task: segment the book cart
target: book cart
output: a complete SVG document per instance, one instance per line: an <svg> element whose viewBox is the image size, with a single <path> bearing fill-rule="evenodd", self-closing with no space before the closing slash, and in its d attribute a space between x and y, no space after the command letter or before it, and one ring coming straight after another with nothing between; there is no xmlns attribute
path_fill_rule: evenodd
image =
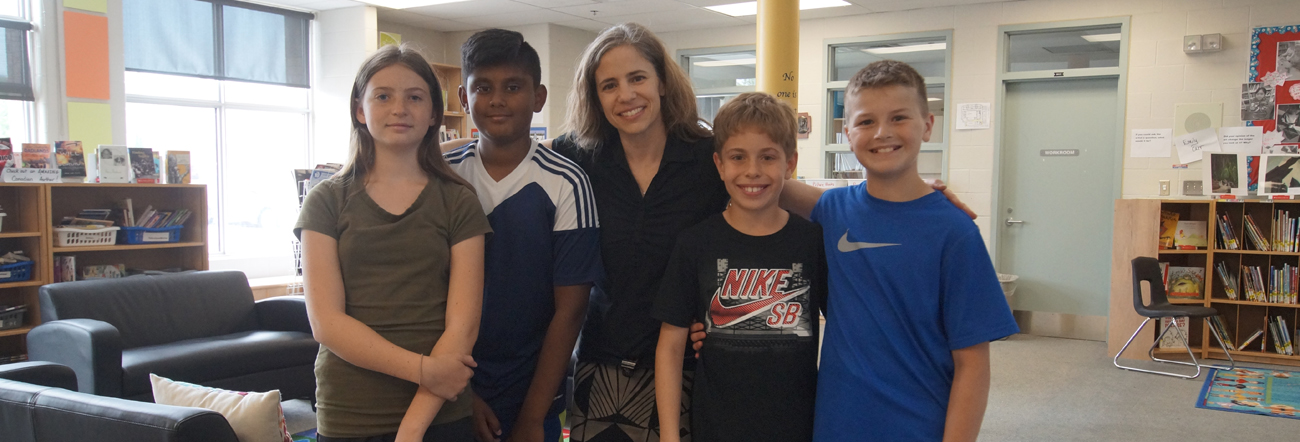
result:
<svg viewBox="0 0 1300 442"><path fill-rule="evenodd" d="M54 281L53 264L55 256L75 255L77 267L108 264L123 264L130 269L165 269L208 270L207 194L205 185L157 184L20 184L0 183L0 206L6 215L0 219L0 253L21 249L33 260L28 280L7 282L0 278L0 306L25 306L20 323L17 327L3 329L6 316L0 315L0 363L19 360L26 355L25 335L40 322L38 287ZM174 241L126 244L119 238L112 244L69 246L60 246L52 224L65 216L74 216L83 208L114 208L118 202L130 197L137 212L148 206L165 209L188 209L193 213ZM5 274L0 265L0 276Z"/></svg>
<svg viewBox="0 0 1300 442"><path fill-rule="evenodd" d="M1204 267L1205 275L1201 299L1170 299L1171 303L1209 306L1218 311L1233 346L1240 346L1259 329L1265 332L1241 350L1231 349L1232 357L1238 361L1300 366L1300 356L1279 354L1274 349L1275 336L1269 331L1267 319L1281 317L1290 329L1284 331L1294 337L1300 314L1300 305L1280 300L1248 300L1245 295L1246 278L1242 274L1242 267L1258 267L1262 272L1266 293L1275 280L1269 269L1300 266L1300 252L1278 251L1271 247L1274 218L1280 211L1300 219L1300 200L1117 200L1115 207L1115 230L1112 261L1108 352L1112 358L1144 318L1134 312L1133 303L1131 260L1139 256L1153 256L1173 266ZM1207 246L1191 250L1159 248L1161 210L1179 214L1179 220L1206 221ZM1227 359L1202 321L1188 321L1189 343L1198 358ZM1151 327L1136 338L1125 357L1135 359L1146 358L1143 349L1150 347L1159 332L1159 327ZM1225 216L1239 245L1235 250L1222 247L1218 240L1221 234L1217 216ZM1244 223L1247 214L1262 233L1271 250L1260 250L1249 237ZM1229 298L1222 275L1216 269L1221 264L1235 280L1236 299ZM1182 348L1154 350L1165 358L1187 353Z"/></svg>

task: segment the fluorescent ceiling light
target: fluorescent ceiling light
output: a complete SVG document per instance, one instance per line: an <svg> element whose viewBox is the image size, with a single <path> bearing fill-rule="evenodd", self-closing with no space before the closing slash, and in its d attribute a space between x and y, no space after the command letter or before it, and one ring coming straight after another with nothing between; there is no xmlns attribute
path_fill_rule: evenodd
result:
<svg viewBox="0 0 1300 442"><path fill-rule="evenodd" d="M747 58L724 60L718 60L700 61L692 62L693 65L701 67L713 67L736 66L749 65L751 66L756 64L756 58L751 57Z"/></svg>
<svg viewBox="0 0 1300 442"><path fill-rule="evenodd" d="M946 43L942 42L938 43L918 44L899 46L883 47L879 47L863 49L863 52L880 55L881 54L890 54L929 51L943 50L946 49Z"/></svg>
<svg viewBox="0 0 1300 442"><path fill-rule="evenodd" d="M757 2L749 2L710 6L705 8L734 17L749 16L757 15ZM808 10L852 5L848 2L843 0L800 0L799 10Z"/></svg>
<svg viewBox="0 0 1300 442"><path fill-rule="evenodd" d="M1110 34L1086 35L1082 36L1082 38L1090 42L1100 42L1119 41L1122 36L1118 33L1112 33Z"/></svg>
<svg viewBox="0 0 1300 442"><path fill-rule="evenodd" d="M460 2L469 1L467 0L358 0L372 5L385 7L393 9L403 9L426 6Z"/></svg>
<svg viewBox="0 0 1300 442"><path fill-rule="evenodd" d="M931 97L927 97L927 101L933 102L936 101L942 101L942 99L941 98Z"/></svg>

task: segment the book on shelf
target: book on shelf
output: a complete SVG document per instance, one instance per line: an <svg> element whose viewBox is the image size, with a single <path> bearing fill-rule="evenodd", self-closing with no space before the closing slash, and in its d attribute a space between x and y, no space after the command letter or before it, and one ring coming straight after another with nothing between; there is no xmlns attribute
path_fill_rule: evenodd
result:
<svg viewBox="0 0 1300 442"><path fill-rule="evenodd" d="M53 152L49 144L33 143L23 143L22 148L22 152L23 168L47 169L54 168L53 156Z"/></svg>
<svg viewBox="0 0 1300 442"><path fill-rule="evenodd" d="M1231 221L1226 214L1220 214L1216 216L1216 220L1218 233L1219 247L1226 250L1240 250L1240 244L1237 238Z"/></svg>
<svg viewBox="0 0 1300 442"><path fill-rule="evenodd" d="M1198 267L1170 266L1168 271L1167 294L1168 298L1181 299L1202 299L1204 284L1204 268Z"/></svg>
<svg viewBox="0 0 1300 442"><path fill-rule="evenodd" d="M1174 237L1176 230L1178 220L1180 215L1176 212L1161 210L1161 218L1159 242L1159 247L1166 249L1172 249L1174 246Z"/></svg>
<svg viewBox="0 0 1300 442"><path fill-rule="evenodd" d="M74 255L54 255L54 282L64 282L75 281L77 273Z"/></svg>
<svg viewBox="0 0 1300 442"><path fill-rule="evenodd" d="M126 276L125 264L111 264L109 265L96 265L84 266L81 271L80 279L84 280L91 279L118 278Z"/></svg>
<svg viewBox="0 0 1300 442"><path fill-rule="evenodd" d="M103 145L99 145L96 154L96 160L98 176L97 181L101 183L130 183L130 178L131 166L128 154L128 148L124 146Z"/></svg>
<svg viewBox="0 0 1300 442"><path fill-rule="evenodd" d="M1203 248L1208 246L1206 235L1207 229L1207 223L1204 221L1178 221L1174 238L1174 244L1179 249L1194 249Z"/></svg>
<svg viewBox="0 0 1300 442"><path fill-rule="evenodd" d="M1269 289L1267 298L1267 302L1274 303L1295 304L1294 299L1296 296L1297 277L1300 276L1297 267L1284 264L1282 268L1270 267L1270 274Z"/></svg>
<svg viewBox="0 0 1300 442"><path fill-rule="evenodd" d="M1291 217L1288 211L1278 210L1274 214L1272 230L1273 238L1273 247L1274 251L1297 252L1297 247L1296 234L1297 224L1295 219Z"/></svg>
<svg viewBox="0 0 1300 442"><path fill-rule="evenodd" d="M1161 320L1161 332L1163 335L1159 343L1159 348L1163 349L1178 348L1183 348L1182 342L1188 338L1188 317L1179 317L1173 318L1164 316ZM1174 327L1178 330L1171 330L1167 333L1164 331L1171 327ZM1181 340L1177 334L1181 334Z"/></svg>
<svg viewBox="0 0 1300 442"><path fill-rule="evenodd" d="M4 137L6 138L0 138L0 169L6 168L17 167L17 165L13 159L12 143L10 138Z"/></svg>
<svg viewBox="0 0 1300 442"><path fill-rule="evenodd" d="M1236 349L1232 339L1232 333L1219 315L1215 315L1210 317L1216 333L1226 348L1231 349Z"/></svg>
<svg viewBox="0 0 1300 442"><path fill-rule="evenodd" d="M1264 333L1264 328L1259 328L1246 339L1242 343L1237 349L1239 351L1243 351L1255 340L1261 337Z"/></svg>
<svg viewBox="0 0 1300 442"><path fill-rule="evenodd" d="M56 141L54 148L55 159L63 181L77 183L84 182L87 175L85 156L81 141Z"/></svg>
<svg viewBox="0 0 1300 442"><path fill-rule="evenodd" d="M131 167L134 174L136 183L158 183L159 176L154 163L153 152L151 148L128 148L130 159Z"/></svg>
<svg viewBox="0 0 1300 442"><path fill-rule="evenodd" d="M1238 300L1238 295L1237 291L1238 285L1238 278L1230 273L1225 262L1223 261L1218 261L1215 266L1216 274L1218 275L1226 296L1231 300Z"/></svg>
<svg viewBox="0 0 1300 442"><path fill-rule="evenodd" d="M170 150L166 152L166 179L168 184L191 184L191 174L190 151Z"/></svg>
<svg viewBox="0 0 1300 442"><path fill-rule="evenodd" d="M1266 251L1272 251L1267 241L1262 232L1249 214L1246 214L1243 218L1247 238L1249 239L1255 250Z"/></svg>
<svg viewBox="0 0 1300 442"><path fill-rule="evenodd" d="M1275 323L1278 333L1277 341L1274 345L1280 348L1279 353L1286 355L1295 355L1293 344L1291 340L1291 334L1288 325L1283 316L1277 315Z"/></svg>
<svg viewBox="0 0 1300 442"><path fill-rule="evenodd" d="M0 364L4 364L11 363L27 361L29 357L25 354L18 354L16 355L0 356Z"/></svg>

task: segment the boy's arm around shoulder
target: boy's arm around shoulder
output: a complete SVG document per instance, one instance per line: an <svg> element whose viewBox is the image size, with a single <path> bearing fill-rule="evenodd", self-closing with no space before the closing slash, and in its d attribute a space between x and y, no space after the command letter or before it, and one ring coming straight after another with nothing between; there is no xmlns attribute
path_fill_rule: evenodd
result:
<svg viewBox="0 0 1300 442"><path fill-rule="evenodd" d="M687 329L663 322L656 349L655 368L656 405L659 417L660 428L675 429L680 427L682 392L682 368L687 338ZM681 442L676 431L661 431L661 442Z"/></svg>

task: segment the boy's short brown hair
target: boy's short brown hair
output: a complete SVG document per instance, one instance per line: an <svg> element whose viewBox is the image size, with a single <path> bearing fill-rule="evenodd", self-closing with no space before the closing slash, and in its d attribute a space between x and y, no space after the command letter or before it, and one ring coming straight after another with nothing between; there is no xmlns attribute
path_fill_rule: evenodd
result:
<svg viewBox="0 0 1300 442"><path fill-rule="evenodd" d="M881 60L869 64L860 70L848 81L847 94L855 94L862 89L875 89L893 86L904 86L914 88L918 94L920 108L922 115L929 114L929 108L926 87L924 79L914 68L903 62L892 60Z"/></svg>
<svg viewBox="0 0 1300 442"><path fill-rule="evenodd" d="M780 145L787 158L793 157L797 151L796 146L797 125L795 111L787 104L780 101L768 94L759 92L747 92L739 95L722 106L714 120L715 153L721 153L724 145L729 138L747 130L754 130L765 134L773 141Z"/></svg>

